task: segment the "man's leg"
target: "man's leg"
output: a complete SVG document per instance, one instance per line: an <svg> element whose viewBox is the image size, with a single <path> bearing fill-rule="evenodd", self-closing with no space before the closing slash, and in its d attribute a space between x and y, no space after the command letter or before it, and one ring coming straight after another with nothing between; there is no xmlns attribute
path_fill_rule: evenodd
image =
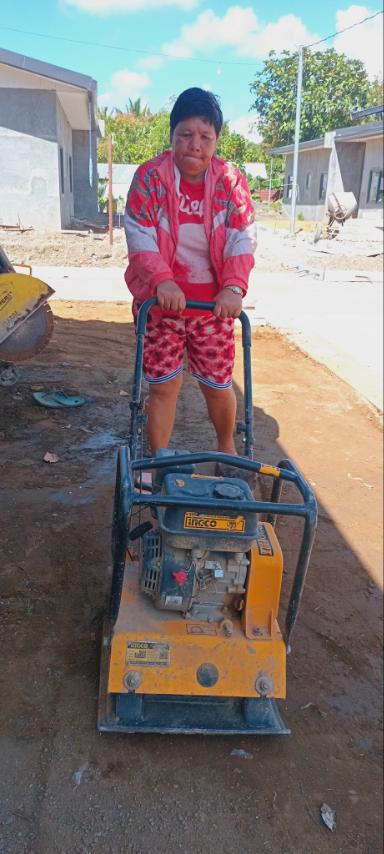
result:
<svg viewBox="0 0 384 854"><path fill-rule="evenodd" d="M208 413L216 431L218 444L218 450L230 454L237 454L234 442L234 433L237 407L235 394L232 387L226 388L215 388L200 382L199 384L207 403Z"/></svg>
<svg viewBox="0 0 384 854"><path fill-rule="evenodd" d="M176 412L176 405L179 392L182 382L182 371L176 377L158 384L149 384L149 398L147 406L148 417L147 432L152 454L154 456L159 448L167 448L172 434Z"/></svg>

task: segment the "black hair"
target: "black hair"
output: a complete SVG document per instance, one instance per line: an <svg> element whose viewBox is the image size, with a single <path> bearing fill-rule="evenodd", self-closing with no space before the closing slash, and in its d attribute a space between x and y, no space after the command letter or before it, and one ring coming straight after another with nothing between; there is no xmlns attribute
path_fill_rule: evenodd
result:
<svg viewBox="0 0 384 854"><path fill-rule="evenodd" d="M180 94L175 102L170 115L170 134L172 139L173 132L178 123L188 118L199 117L213 125L217 136L219 136L223 123L223 117L221 108L218 99L212 92L197 87L193 87L184 91Z"/></svg>

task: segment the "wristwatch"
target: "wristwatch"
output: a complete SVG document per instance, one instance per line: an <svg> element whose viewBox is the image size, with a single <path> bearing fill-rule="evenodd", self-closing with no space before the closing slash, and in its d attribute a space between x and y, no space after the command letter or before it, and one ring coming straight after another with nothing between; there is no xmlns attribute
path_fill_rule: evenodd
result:
<svg viewBox="0 0 384 854"><path fill-rule="evenodd" d="M241 287L240 286L232 285L227 285L229 286L224 286L224 289L228 289L232 291L234 293L243 296L243 291Z"/></svg>

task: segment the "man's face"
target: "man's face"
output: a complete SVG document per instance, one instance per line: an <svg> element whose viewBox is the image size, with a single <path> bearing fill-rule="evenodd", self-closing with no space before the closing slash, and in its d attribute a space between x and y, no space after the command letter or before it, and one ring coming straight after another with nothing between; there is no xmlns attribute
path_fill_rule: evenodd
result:
<svg viewBox="0 0 384 854"><path fill-rule="evenodd" d="M207 168L215 151L217 140L216 132L213 125L201 118L193 117L179 122L174 129L172 137L172 148L176 164L180 171L182 177L186 180L195 183L202 181Z"/></svg>

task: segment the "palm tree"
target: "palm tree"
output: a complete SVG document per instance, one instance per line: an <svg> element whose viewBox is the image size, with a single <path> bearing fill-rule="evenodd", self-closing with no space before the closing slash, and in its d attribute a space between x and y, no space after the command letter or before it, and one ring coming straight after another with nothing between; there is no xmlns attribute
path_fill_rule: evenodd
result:
<svg viewBox="0 0 384 854"><path fill-rule="evenodd" d="M116 115L133 115L137 117L147 117L151 115L148 105L141 106L141 99L139 96L135 101L129 98L129 103L125 105L124 110L115 107L114 111Z"/></svg>
<svg viewBox="0 0 384 854"><path fill-rule="evenodd" d="M108 111L108 107L106 106L101 107L99 106L97 111L99 120L100 119L105 120L110 117L110 113Z"/></svg>

